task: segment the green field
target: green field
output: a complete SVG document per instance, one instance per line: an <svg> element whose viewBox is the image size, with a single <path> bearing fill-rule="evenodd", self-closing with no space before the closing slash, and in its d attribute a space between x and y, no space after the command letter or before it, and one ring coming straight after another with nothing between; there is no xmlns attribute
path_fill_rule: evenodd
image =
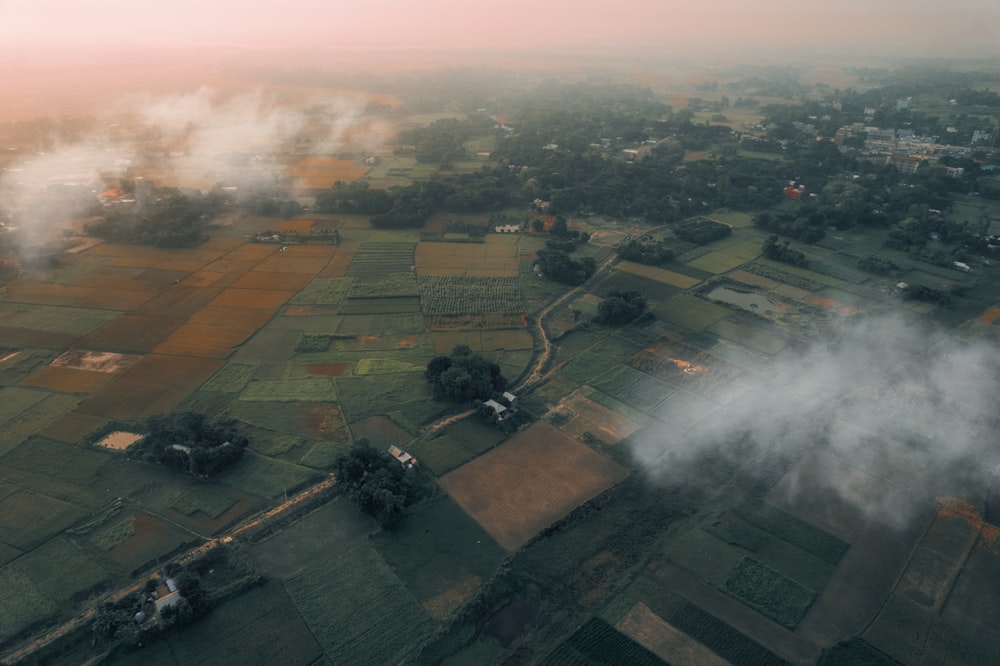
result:
<svg viewBox="0 0 1000 666"><path fill-rule="evenodd" d="M724 587L731 594L764 615L791 629L795 628L815 599L815 593L751 558L744 558L726 579Z"/></svg>
<svg viewBox="0 0 1000 666"><path fill-rule="evenodd" d="M248 385L240 396L240 400L247 401L273 401L278 402L301 401L317 401L321 402L336 400L337 395L335 382L333 378L325 377L307 377L296 379L266 380L254 381Z"/></svg>
<svg viewBox="0 0 1000 666"><path fill-rule="evenodd" d="M476 592L481 581L487 580L494 572L505 555L505 551L473 520L447 496L442 496L392 530L381 532L372 538L371 544L406 585L415 598L437 617L447 616Z"/></svg>
<svg viewBox="0 0 1000 666"><path fill-rule="evenodd" d="M391 241L387 242L369 241L363 243L354 256L348 270L348 276L379 276L389 273L397 273L408 272L414 263L414 257L415 243Z"/></svg>
<svg viewBox="0 0 1000 666"><path fill-rule="evenodd" d="M238 463L221 474L218 480L251 494L267 498L277 498L286 493L291 493L300 488L309 481L317 479L318 475L314 470L289 463L254 454L248 453Z"/></svg>
<svg viewBox="0 0 1000 666"><path fill-rule="evenodd" d="M491 277L470 277L451 276L447 277L424 277L420 279L420 291L423 310L426 315L508 313L524 312L525 306L521 293L520 279L516 278Z"/></svg>
<svg viewBox="0 0 1000 666"><path fill-rule="evenodd" d="M419 296L421 291L415 273L407 272L403 273L392 273L373 275L355 278L346 295L347 299L368 298L378 298L412 296Z"/></svg>
<svg viewBox="0 0 1000 666"><path fill-rule="evenodd" d="M213 485L197 484L176 500L172 505L174 509L181 513L189 516L195 513L200 512L214 519L220 517L239 500L227 493L225 488Z"/></svg>
<svg viewBox="0 0 1000 666"><path fill-rule="evenodd" d="M318 277L313 279L311 283L293 297L290 302L295 305L325 305L332 306L339 305L346 297L353 283L353 278L347 277L326 278Z"/></svg>
<svg viewBox="0 0 1000 666"><path fill-rule="evenodd" d="M87 509L47 496L24 490L13 493L0 501L0 540L10 546L26 551L39 545L52 536L71 526L86 515Z"/></svg>
<svg viewBox="0 0 1000 666"><path fill-rule="evenodd" d="M0 590L3 590L3 603L0 603L0 646L21 633L55 616L58 610L57 604L44 593L24 574L9 566L0 568Z"/></svg>
<svg viewBox="0 0 1000 666"><path fill-rule="evenodd" d="M421 299L417 297L386 297L384 298L353 298L344 302L340 309L340 314L349 315L396 314L417 313L421 311Z"/></svg>
<svg viewBox="0 0 1000 666"><path fill-rule="evenodd" d="M213 376L200 388L205 391L232 393L240 393L251 380L256 370L256 366L247 364L228 363Z"/></svg>
<svg viewBox="0 0 1000 666"><path fill-rule="evenodd" d="M679 295L664 303L653 306L652 311L659 318L677 323L693 331L702 331L712 324L726 316L729 312L726 308L701 298L686 293Z"/></svg>
<svg viewBox="0 0 1000 666"><path fill-rule="evenodd" d="M329 659L336 664L377 664L394 663L406 649L419 642L434 628L429 616L375 549L363 543L351 549L335 555L324 563L308 569L286 582L286 588L295 606Z"/></svg>

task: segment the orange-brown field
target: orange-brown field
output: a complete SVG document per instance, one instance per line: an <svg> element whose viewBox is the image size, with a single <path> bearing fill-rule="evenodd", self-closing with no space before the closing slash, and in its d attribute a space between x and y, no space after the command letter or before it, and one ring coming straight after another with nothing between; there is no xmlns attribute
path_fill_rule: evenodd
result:
<svg viewBox="0 0 1000 666"><path fill-rule="evenodd" d="M977 319L978 322L987 324L991 324L999 320L1000 320L1000 307L992 307L988 309L981 315Z"/></svg>
<svg viewBox="0 0 1000 666"><path fill-rule="evenodd" d="M509 243L490 243L419 243L415 253L415 263L417 274L421 276L509 277L518 276L517 246Z"/></svg>
<svg viewBox="0 0 1000 666"><path fill-rule="evenodd" d="M365 174L367 167L363 164L351 160L314 156L310 156L302 159L289 167L288 174L297 180L294 186L308 188L329 188L337 181L348 181L360 178Z"/></svg>
<svg viewBox="0 0 1000 666"><path fill-rule="evenodd" d="M303 288L312 280L312 276L298 273L278 273L259 271L246 272L232 284L233 288L250 289L265 289L297 292Z"/></svg>
<svg viewBox="0 0 1000 666"><path fill-rule="evenodd" d="M7 283L7 300L16 302L52 305L60 305L123 311L133 310L153 298L154 292L138 290L133 287L122 289L91 288L79 286L21 281Z"/></svg>
<svg viewBox="0 0 1000 666"><path fill-rule="evenodd" d="M284 220L275 225L275 230L282 233L305 234L310 234L315 224L315 220L297 219Z"/></svg>
<svg viewBox="0 0 1000 666"><path fill-rule="evenodd" d="M725 666L729 663L701 644L665 621L641 602L630 609L615 626L618 630L632 638L668 663L680 666Z"/></svg>
<svg viewBox="0 0 1000 666"><path fill-rule="evenodd" d="M113 376L109 373L85 370L69 367L50 365L37 370L22 381L20 385L25 386L50 389L50 390L71 393L92 393L110 381Z"/></svg>
<svg viewBox="0 0 1000 666"><path fill-rule="evenodd" d="M539 422L514 436L496 448L441 478L442 486L500 545L512 552L528 541L539 531L562 517L575 508L628 476L628 470L560 431L550 424Z"/></svg>
<svg viewBox="0 0 1000 666"><path fill-rule="evenodd" d="M223 291L209 303L210 306L219 307L229 307L245 309L277 309L287 301L293 294L287 291L282 291L258 289L244 289L230 288Z"/></svg>
<svg viewBox="0 0 1000 666"><path fill-rule="evenodd" d="M308 249L322 249L327 251L327 256L303 256L291 251L296 248L291 247L285 252L280 252L265 259L256 265L254 270L263 272L286 273L305 274L313 277L326 267L335 250L333 246L314 246Z"/></svg>
<svg viewBox="0 0 1000 666"><path fill-rule="evenodd" d="M80 413L75 411L64 415L53 422L39 433L43 436L69 443L78 443L88 434L94 431L107 423L109 419L103 417Z"/></svg>
<svg viewBox="0 0 1000 666"><path fill-rule="evenodd" d="M354 253L341 251L334 255L327 265L318 275L318 277L342 277L346 276L349 267L354 257Z"/></svg>
<svg viewBox="0 0 1000 666"><path fill-rule="evenodd" d="M126 352L148 352L164 340L183 323L183 319L129 314L124 314L80 339L77 344L84 348Z"/></svg>

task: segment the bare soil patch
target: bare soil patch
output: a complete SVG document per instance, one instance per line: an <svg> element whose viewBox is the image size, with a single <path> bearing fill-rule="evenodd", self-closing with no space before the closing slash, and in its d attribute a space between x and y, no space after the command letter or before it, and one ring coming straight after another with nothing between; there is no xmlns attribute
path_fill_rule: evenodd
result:
<svg viewBox="0 0 1000 666"><path fill-rule="evenodd" d="M565 421L559 428L564 432L578 439L584 439L589 436L597 439L606 444L615 444L638 430L640 425L593 401L583 395L580 388L568 396L550 413L562 416Z"/></svg>
<svg viewBox="0 0 1000 666"><path fill-rule="evenodd" d="M117 374L129 367L141 358L140 356L108 352L93 351L84 349L74 349L64 353L52 361L51 365L103 373Z"/></svg>
<svg viewBox="0 0 1000 666"><path fill-rule="evenodd" d="M540 530L554 522L584 502L628 476L627 470L547 423L536 423L493 450L441 478L441 484L462 508L474 518L504 548L512 552L526 543Z"/></svg>
<svg viewBox="0 0 1000 666"><path fill-rule="evenodd" d="M633 606L614 627L648 649L668 663L677 666L725 666L729 663L697 641L669 624L640 602Z"/></svg>
<svg viewBox="0 0 1000 666"><path fill-rule="evenodd" d="M124 431L115 431L107 435L95 444L102 447L120 451L126 449L133 444L143 438L143 435Z"/></svg>
<svg viewBox="0 0 1000 666"><path fill-rule="evenodd" d="M328 363L324 364L311 364L306 367L309 374L337 377L342 375L348 367L348 363Z"/></svg>

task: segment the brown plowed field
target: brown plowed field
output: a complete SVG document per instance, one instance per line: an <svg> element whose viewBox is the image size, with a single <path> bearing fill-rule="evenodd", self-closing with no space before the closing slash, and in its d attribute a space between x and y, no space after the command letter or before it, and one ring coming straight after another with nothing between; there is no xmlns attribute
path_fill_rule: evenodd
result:
<svg viewBox="0 0 1000 666"><path fill-rule="evenodd" d="M49 365L33 373L22 381L20 385L41 388L70 393L91 393L108 383L114 376L106 373Z"/></svg>
<svg viewBox="0 0 1000 666"><path fill-rule="evenodd" d="M547 423L539 422L515 435L505 443L441 478L441 484L459 505L476 520L504 548L513 552L533 537L537 532L561 518L575 508L628 476L629 471Z"/></svg>
<svg viewBox="0 0 1000 666"><path fill-rule="evenodd" d="M234 288L276 290L297 292L306 286L312 279L311 275L292 273L278 273L259 271L251 271L244 274L230 285Z"/></svg>
<svg viewBox="0 0 1000 666"><path fill-rule="evenodd" d="M247 309L272 309L276 310L294 295L292 292L260 289L244 289L230 288L223 291L214 299L209 304L215 307L229 307Z"/></svg>

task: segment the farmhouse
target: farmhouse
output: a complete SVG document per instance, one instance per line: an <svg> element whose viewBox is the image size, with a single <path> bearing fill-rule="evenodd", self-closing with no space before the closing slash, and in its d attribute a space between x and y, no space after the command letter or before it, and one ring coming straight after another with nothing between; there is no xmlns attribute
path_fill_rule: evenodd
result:
<svg viewBox="0 0 1000 666"><path fill-rule="evenodd" d="M491 399L484 402L484 406L491 408L494 412L498 421L502 421L511 415L512 411L494 399Z"/></svg>
<svg viewBox="0 0 1000 666"><path fill-rule="evenodd" d="M157 613L161 613L164 609L176 606L183 598L179 591L174 591L155 600L155 605Z"/></svg>
<svg viewBox="0 0 1000 666"><path fill-rule="evenodd" d="M408 468L412 467L417 463L417 459L410 454L400 449L399 447L392 445L387 449L390 455L394 457L404 468Z"/></svg>

